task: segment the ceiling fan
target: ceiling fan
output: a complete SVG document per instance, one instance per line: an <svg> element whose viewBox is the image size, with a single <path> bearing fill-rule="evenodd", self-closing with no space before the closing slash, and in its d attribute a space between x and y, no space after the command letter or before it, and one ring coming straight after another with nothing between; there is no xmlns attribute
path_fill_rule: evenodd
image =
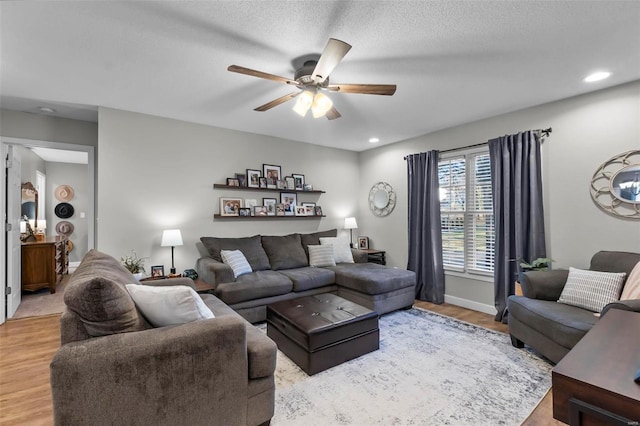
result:
<svg viewBox="0 0 640 426"><path fill-rule="evenodd" d="M283 77L235 65L228 66L228 71L239 73L291 85L300 89L253 109L261 112L266 111L285 102L298 97L293 110L304 117L310 108L315 118L325 116L330 120L340 118L341 114L337 111L329 97L321 91L330 91L348 93L355 93L392 96L396 90L396 85L368 84L329 84L329 78L330 74L351 48L349 44L337 39L330 38L323 52L317 61L311 60L304 62L303 66L296 71L293 79Z"/></svg>

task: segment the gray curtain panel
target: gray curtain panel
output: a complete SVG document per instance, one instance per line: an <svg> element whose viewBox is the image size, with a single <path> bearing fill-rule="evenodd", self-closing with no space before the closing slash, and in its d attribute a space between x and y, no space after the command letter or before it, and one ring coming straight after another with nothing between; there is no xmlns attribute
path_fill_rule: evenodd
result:
<svg viewBox="0 0 640 426"><path fill-rule="evenodd" d="M515 292L515 282L518 269L518 259L532 260L538 257L546 257L540 149L541 141L537 131L527 131L512 135L497 138L488 141L490 156L495 228L495 249L494 284L495 306L497 310L496 321L508 323L507 298Z"/></svg>
<svg viewBox="0 0 640 426"><path fill-rule="evenodd" d="M443 303L445 286L442 253L441 219L440 210L438 171L439 152L435 150L426 153L420 153L407 156L408 197L408 230L409 234L408 263L407 269L415 271L417 280L416 293L417 299L439 304Z"/></svg>

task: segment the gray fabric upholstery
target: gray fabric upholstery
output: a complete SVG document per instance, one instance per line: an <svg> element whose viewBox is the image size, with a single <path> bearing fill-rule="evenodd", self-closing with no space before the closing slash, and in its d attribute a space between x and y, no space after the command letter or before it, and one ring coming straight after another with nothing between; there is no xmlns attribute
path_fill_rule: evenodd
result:
<svg viewBox="0 0 640 426"><path fill-rule="evenodd" d="M333 230L322 231L313 233L305 234L301 234L301 243L305 252L308 258L308 245L320 245L320 237L337 237L337 229L331 229Z"/></svg>
<svg viewBox="0 0 640 426"><path fill-rule="evenodd" d="M302 246L299 233L285 236L262 236L262 245L268 257L272 270L300 268L309 265L307 255Z"/></svg>
<svg viewBox="0 0 640 426"><path fill-rule="evenodd" d="M352 248L351 251L354 261L354 263L367 263L368 261L368 256L367 252L358 249Z"/></svg>
<svg viewBox="0 0 640 426"><path fill-rule="evenodd" d="M568 277L568 270L560 269L559 270L541 271L532 271L523 273L520 277L520 281L524 296L535 299L557 301L561 294Z"/></svg>
<svg viewBox="0 0 640 426"><path fill-rule="evenodd" d="M298 292L326 286L335 283L335 273L331 270L322 268L306 267L301 268L284 270L279 271L279 273L286 276L292 281L294 292Z"/></svg>
<svg viewBox="0 0 640 426"><path fill-rule="evenodd" d="M625 272L628 276L633 269L640 260L640 254L628 252L604 251L600 251L591 258L590 270L605 272Z"/></svg>
<svg viewBox="0 0 640 426"><path fill-rule="evenodd" d="M251 266L253 271L259 271L266 270L270 268L269 260L262 246L260 234L251 237L237 238L200 237L200 239L209 252L212 258L222 263L220 252L222 250L240 250L244 255Z"/></svg>
<svg viewBox="0 0 640 426"><path fill-rule="evenodd" d="M380 315L400 309L408 308L412 306L415 299L415 287L411 286L385 293L375 294L368 294L344 287L338 287L338 296L359 304L377 312Z"/></svg>
<svg viewBox="0 0 640 426"><path fill-rule="evenodd" d="M196 270L198 274L198 278L210 284L215 288L218 283L233 282L235 278L234 273L231 267L208 256L197 259Z"/></svg>
<svg viewBox="0 0 640 426"><path fill-rule="evenodd" d="M336 274L336 283L340 286L346 287L367 294L380 294L408 287L415 288L416 278L415 273L412 271L386 267L382 265L371 263L366 263L362 264L341 264L327 269L333 270Z"/></svg>
<svg viewBox="0 0 640 426"><path fill-rule="evenodd" d="M275 271L260 271L240 276L235 282L221 283L216 286L215 295L228 304L233 304L247 300L257 299L284 294L291 292L293 287L291 280L285 276Z"/></svg>

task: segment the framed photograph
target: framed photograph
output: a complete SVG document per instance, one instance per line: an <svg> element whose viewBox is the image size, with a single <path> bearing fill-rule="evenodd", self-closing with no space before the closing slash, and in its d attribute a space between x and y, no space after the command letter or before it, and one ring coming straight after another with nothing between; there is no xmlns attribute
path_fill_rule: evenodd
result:
<svg viewBox="0 0 640 426"><path fill-rule="evenodd" d="M286 182L285 180L279 180L276 182L277 188L278 189L287 189Z"/></svg>
<svg viewBox="0 0 640 426"><path fill-rule="evenodd" d="M307 217L308 216L315 216L315 208L316 204L314 203L308 202L304 202L300 204L305 208Z"/></svg>
<svg viewBox="0 0 640 426"><path fill-rule="evenodd" d="M260 184L259 180L261 176L261 174L260 170L247 169L246 172L246 179L247 185L248 187L259 188Z"/></svg>
<svg viewBox="0 0 640 426"><path fill-rule="evenodd" d="M239 210L242 206L242 199L232 198L220 197L220 216L239 216Z"/></svg>
<svg viewBox="0 0 640 426"><path fill-rule="evenodd" d="M268 179L264 177L260 177L259 180L259 188L263 188L264 189L268 188L267 180Z"/></svg>
<svg viewBox="0 0 640 426"><path fill-rule="evenodd" d="M227 185L230 186L240 186L239 181L237 178L227 178Z"/></svg>
<svg viewBox="0 0 640 426"><path fill-rule="evenodd" d="M307 211L305 207L300 205L295 207L295 216L307 216Z"/></svg>
<svg viewBox="0 0 640 426"><path fill-rule="evenodd" d="M279 203L277 204L276 205L276 216L285 216L285 209L284 205L285 204Z"/></svg>
<svg viewBox="0 0 640 426"><path fill-rule="evenodd" d="M267 215L271 216L275 216L276 214L276 209L277 199L273 198L263 198L263 206L265 206L267 210Z"/></svg>
<svg viewBox="0 0 640 426"><path fill-rule="evenodd" d="M295 190L304 190L305 177L301 174L292 174L294 181L295 186Z"/></svg>
<svg viewBox="0 0 640 426"><path fill-rule="evenodd" d="M253 215L254 209L254 207L258 205L258 203L256 199L245 199L244 202L244 207L249 208L250 210L250 215Z"/></svg>
<svg viewBox="0 0 640 426"><path fill-rule="evenodd" d="M295 209L297 202L297 194L293 193L281 192L280 195L280 202L284 205L284 209L285 215L295 215Z"/></svg>
<svg viewBox="0 0 640 426"><path fill-rule="evenodd" d="M277 181L281 179L281 167L275 165L263 164L263 175L267 181L267 188L277 189Z"/></svg>
<svg viewBox="0 0 640 426"><path fill-rule="evenodd" d="M245 187L247 186L246 181L246 176L245 174L237 173L236 172L235 177L238 181L240 187Z"/></svg>
<svg viewBox="0 0 640 426"><path fill-rule="evenodd" d="M239 209L239 216L244 217L250 217L251 215L251 208L245 207Z"/></svg>
<svg viewBox="0 0 640 426"><path fill-rule="evenodd" d="M154 278L160 278L165 276L164 271L164 266L162 265L158 265L156 266L151 266L151 277Z"/></svg>
<svg viewBox="0 0 640 426"><path fill-rule="evenodd" d="M358 239L358 249L365 250L369 249L369 241L368 237L364 236L359 236Z"/></svg>
<svg viewBox="0 0 640 426"><path fill-rule="evenodd" d="M254 216L267 216L267 210L265 206L255 206L254 209Z"/></svg>
<svg viewBox="0 0 640 426"><path fill-rule="evenodd" d="M315 215L318 216L323 216L322 207L316 205L314 211L315 209Z"/></svg>
<svg viewBox="0 0 640 426"><path fill-rule="evenodd" d="M291 190L295 190L295 181L293 177L292 176L289 176L285 177L285 188Z"/></svg>
<svg viewBox="0 0 640 426"><path fill-rule="evenodd" d="M313 185L309 184L304 184L303 188L305 192L306 191L313 191Z"/></svg>

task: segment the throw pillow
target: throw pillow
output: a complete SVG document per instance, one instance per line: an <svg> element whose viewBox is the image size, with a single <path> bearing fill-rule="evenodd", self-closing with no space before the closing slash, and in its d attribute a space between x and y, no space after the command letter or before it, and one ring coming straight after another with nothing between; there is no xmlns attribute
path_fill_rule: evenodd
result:
<svg viewBox="0 0 640 426"><path fill-rule="evenodd" d="M317 267L336 266L334 255L334 250L332 245L308 245L309 255L309 265L313 267Z"/></svg>
<svg viewBox="0 0 640 426"><path fill-rule="evenodd" d="M129 293L140 311L154 327L160 327L183 324L203 319L209 319L215 317L211 310L205 304L197 293L191 287L178 285L176 286L161 286L157 287L137 284L126 284L126 289Z"/></svg>
<svg viewBox="0 0 640 426"><path fill-rule="evenodd" d="M224 263L230 266L233 271L235 279L236 278L244 274L251 273L252 271L251 267L243 254L240 250L221 250L221 256Z"/></svg>
<svg viewBox="0 0 640 426"><path fill-rule="evenodd" d="M333 230L321 231L317 232L308 234L300 234L301 238L301 242L306 254L308 255L308 245L320 245L320 242L319 238L324 237L337 237L337 229L331 229Z"/></svg>
<svg viewBox="0 0 640 426"><path fill-rule="evenodd" d="M258 271L270 269L269 259L261 244L261 235L256 235L251 237L235 238L201 237L200 240L213 258L218 261L223 262L219 251L224 250L240 250L244 255L251 266L253 271Z"/></svg>
<svg viewBox="0 0 640 426"><path fill-rule="evenodd" d="M308 266L307 257L302 246L299 233L285 236L262 236L262 245L269 259L272 270L293 269Z"/></svg>
<svg viewBox="0 0 640 426"><path fill-rule="evenodd" d="M334 252L334 257L336 264L343 263L354 263L353 256L351 251L350 244L348 238L344 237L322 237L319 239L321 245L332 245Z"/></svg>
<svg viewBox="0 0 640 426"><path fill-rule="evenodd" d="M640 262L638 262L629 275L626 281L621 295L620 300L629 300L640 299Z"/></svg>
<svg viewBox="0 0 640 426"><path fill-rule="evenodd" d="M620 291L621 291L626 273L614 273L586 270L582 270L570 267L568 278L558 301L560 303L575 306L595 312L599 312L609 303L619 300Z"/></svg>

